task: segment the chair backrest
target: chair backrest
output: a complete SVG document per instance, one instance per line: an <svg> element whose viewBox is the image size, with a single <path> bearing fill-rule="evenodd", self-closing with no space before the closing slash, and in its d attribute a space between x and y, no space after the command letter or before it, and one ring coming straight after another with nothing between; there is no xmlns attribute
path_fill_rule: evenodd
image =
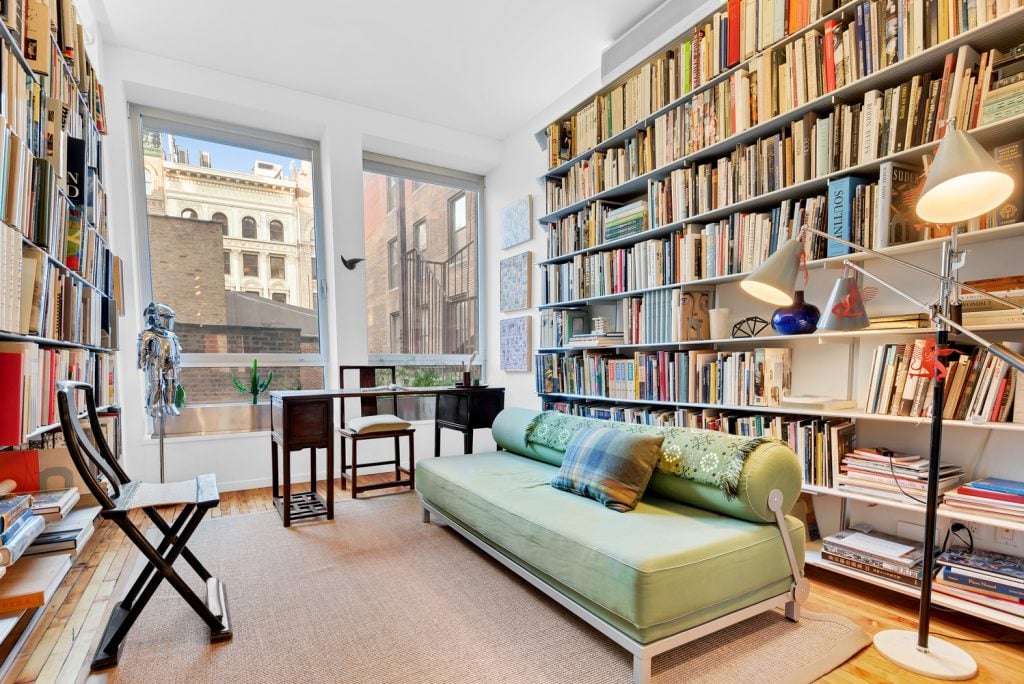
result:
<svg viewBox="0 0 1024 684"><path fill-rule="evenodd" d="M120 497L121 487L130 479L117 461L104 438L99 420L92 386L83 382L62 381L57 384L57 397L59 420L67 448L77 471L91 493L105 510L113 509L115 505L106 489L97 477L94 468L103 474L113 487L115 499ZM81 424L76 396L78 392L83 392L92 439L86 434Z"/></svg>
<svg viewBox="0 0 1024 684"><path fill-rule="evenodd" d="M341 389L376 387L385 384L396 384L396 366L360 365L341 365L339 369L339 385ZM370 416L396 412L395 397L364 397L359 399L360 411L360 416ZM341 401L341 416L343 423L345 419L345 402ZM354 375L357 379L355 385L346 385L346 379L352 380ZM378 379L378 373L382 373L386 377L382 380Z"/></svg>

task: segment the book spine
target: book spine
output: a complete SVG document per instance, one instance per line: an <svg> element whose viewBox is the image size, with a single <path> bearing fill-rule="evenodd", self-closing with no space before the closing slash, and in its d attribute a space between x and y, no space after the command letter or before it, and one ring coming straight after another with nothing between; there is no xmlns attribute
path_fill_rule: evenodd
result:
<svg viewBox="0 0 1024 684"><path fill-rule="evenodd" d="M833 553L822 551L821 556L825 560L852 568L871 575L910 586L917 587L921 587L921 579L916 577L912 577L876 566L861 562Z"/></svg>

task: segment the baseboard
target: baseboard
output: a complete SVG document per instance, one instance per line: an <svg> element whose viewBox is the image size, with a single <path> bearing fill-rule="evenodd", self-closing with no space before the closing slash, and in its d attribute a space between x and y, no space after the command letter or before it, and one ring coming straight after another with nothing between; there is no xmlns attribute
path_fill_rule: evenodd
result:
<svg viewBox="0 0 1024 684"><path fill-rule="evenodd" d="M222 481L218 480L218 490L222 492L235 491L263 488L269 488L272 484L272 478L268 475L259 478ZM293 471L291 478L293 487L303 487L309 484L309 471ZM382 473L392 471L393 467L387 466L359 468L360 477L364 474ZM326 469L317 472L317 481L326 481ZM340 470L335 471L335 480L339 480ZM407 467L407 464L403 463L403 467Z"/></svg>

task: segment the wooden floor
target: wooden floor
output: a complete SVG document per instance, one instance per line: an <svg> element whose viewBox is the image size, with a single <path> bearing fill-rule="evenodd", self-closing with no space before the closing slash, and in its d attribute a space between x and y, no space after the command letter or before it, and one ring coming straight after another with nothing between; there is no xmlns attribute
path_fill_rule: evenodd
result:
<svg viewBox="0 0 1024 684"><path fill-rule="evenodd" d="M103 522L74 566L11 668L4 682L102 682L105 677L88 677L88 664L103 627L103 620L119 576L133 568L135 555L119 530L110 523ZM813 583L812 595L805 608L814 611L839 613L857 622L869 633L893 627L916 628L917 604L913 599L814 568L809 567L807 572ZM974 642L955 641L972 654L979 664L978 682L1001 682L1024 681L1024 634L944 611L937 611L932 622L933 632L978 641ZM821 681L830 682L921 682L934 681L901 671L880 656L870 646ZM223 493L220 506L212 511L213 517L273 510L269 488ZM994 640L1015 640L1017 644L982 643ZM336 497L347 498L349 493L338 491ZM223 673L227 682L231 673Z"/></svg>

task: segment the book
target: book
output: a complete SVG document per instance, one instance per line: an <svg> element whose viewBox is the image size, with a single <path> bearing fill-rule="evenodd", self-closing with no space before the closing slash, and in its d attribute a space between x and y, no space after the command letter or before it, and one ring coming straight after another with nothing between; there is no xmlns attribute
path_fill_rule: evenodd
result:
<svg viewBox="0 0 1024 684"><path fill-rule="evenodd" d="M831 181L828 186L828 231L830 235L848 241L853 241L853 204L855 193L857 188L868 183L867 179L851 176ZM852 248L830 240L825 254L829 257L842 256L852 252Z"/></svg>
<svg viewBox="0 0 1024 684"><path fill-rule="evenodd" d="M949 566L942 567L941 575L946 582L958 585L974 591L980 591L990 595L997 594L1010 599L1024 600L1024 583L1008 580L995 580L978 573L960 568Z"/></svg>
<svg viewBox="0 0 1024 684"><path fill-rule="evenodd" d="M924 172L918 168L893 162L885 162L879 168L879 195L877 221L878 229L875 242L877 249L917 241L925 237L926 233L916 213L916 204L924 178Z"/></svg>
<svg viewBox="0 0 1024 684"><path fill-rule="evenodd" d="M825 546L835 549L845 549L869 558L875 559L907 568L913 568L921 563L923 556L923 544L903 539L874 531L867 533L854 529L846 529L825 538Z"/></svg>
<svg viewBox="0 0 1024 684"><path fill-rule="evenodd" d="M969 551L959 546L942 552L937 556L936 561L939 565L961 568L979 573L987 577L992 577L998 580L1008 578L1018 581L1024 581L1024 558L1017 557L990 551L980 550Z"/></svg>
<svg viewBox="0 0 1024 684"><path fill-rule="evenodd" d="M17 530L9 541L0 546L0 565L8 566L16 562L44 528L46 523L41 516L33 515Z"/></svg>
<svg viewBox="0 0 1024 684"><path fill-rule="evenodd" d="M1024 604L1014 601L991 597L974 591L968 590L952 584L939 577L934 584L934 588L938 592L991 608L1022 617L1024 617Z"/></svg>
<svg viewBox="0 0 1024 684"><path fill-rule="evenodd" d="M64 578L71 564L70 556L64 554L34 558L23 558L17 563L9 567L0 585L0 612L7 612L37 608L47 604Z"/></svg>
<svg viewBox="0 0 1024 684"><path fill-rule="evenodd" d="M1000 478L984 478L970 483L971 488L1019 496L1024 496L1024 482Z"/></svg>
<svg viewBox="0 0 1024 684"><path fill-rule="evenodd" d="M1024 140L995 147L991 152L996 162L1014 181L1014 188L1008 199L993 211L994 216L993 225L998 226L1007 225L1019 222L1024 218Z"/></svg>
<svg viewBox="0 0 1024 684"><path fill-rule="evenodd" d="M821 555L822 559L852 568L868 574L915 587L920 587L922 582L921 577L914 577L858 560L844 555L822 550Z"/></svg>
<svg viewBox="0 0 1024 684"><path fill-rule="evenodd" d="M59 490L40 491L31 493L33 501L31 507L34 513L43 517L49 521L62 518L80 500L80 494L77 487L72 487L67 489Z"/></svg>
<svg viewBox="0 0 1024 684"><path fill-rule="evenodd" d="M10 526L27 510L31 508L33 500L32 496L25 494L12 494L0 498L0 531L6 530Z"/></svg>
<svg viewBox="0 0 1024 684"><path fill-rule="evenodd" d="M784 396L781 400L781 406L788 406L799 407L811 410L832 411L853 408L856 406L856 401L851 399L840 399L818 395L801 395L797 396Z"/></svg>
<svg viewBox="0 0 1024 684"><path fill-rule="evenodd" d="M30 510L25 510L17 519L0 534L0 543L7 545L11 541L21 528L27 524L33 517L38 517Z"/></svg>

